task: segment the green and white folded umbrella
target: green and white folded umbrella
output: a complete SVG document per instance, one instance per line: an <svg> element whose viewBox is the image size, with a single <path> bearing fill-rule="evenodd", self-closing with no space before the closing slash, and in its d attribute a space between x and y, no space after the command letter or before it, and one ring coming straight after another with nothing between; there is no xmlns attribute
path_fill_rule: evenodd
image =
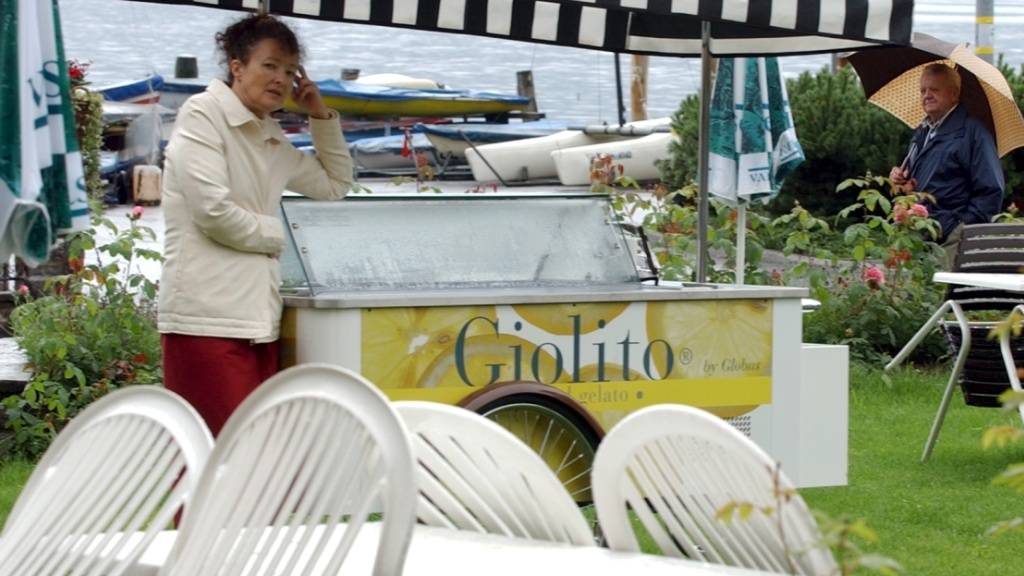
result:
<svg viewBox="0 0 1024 576"><path fill-rule="evenodd" d="M711 103L709 178L709 192L738 208L737 233L737 260L736 283L742 284L745 261L746 205L755 200L766 201L777 194L784 178L803 162L804 154L797 138L784 83L776 57L762 58L725 58L720 60Z"/></svg>
<svg viewBox="0 0 1024 576"><path fill-rule="evenodd" d="M88 225L88 209L81 155L77 142L69 82L61 38L57 0L15 0L0 3L0 261L15 253L31 266L46 261L57 235L86 229Z"/></svg>

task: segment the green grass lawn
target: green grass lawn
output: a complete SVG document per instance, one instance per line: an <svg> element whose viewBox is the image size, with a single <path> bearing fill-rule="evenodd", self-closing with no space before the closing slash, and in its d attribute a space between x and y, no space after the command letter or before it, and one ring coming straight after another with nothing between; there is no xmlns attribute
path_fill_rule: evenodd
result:
<svg viewBox="0 0 1024 576"><path fill-rule="evenodd" d="M993 409L966 407L958 389L931 459L924 465L918 461L948 373L903 371L893 375L891 388L883 382L879 372L851 372L850 415L849 486L801 491L810 506L836 516L843 513L865 518L878 534L881 543L870 550L899 560L909 575L950 576L988 575L1020 573L1024 549L1024 533L987 537L985 531L999 520L1024 515L1024 497L1005 487L992 485L991 480L1012 463L1024 461L1024 445L984 451L980 442L984 429L997 424L1021 424L1018 416Z"/></svg>
<svg viewBox="0 0 1024 576"><path fill-rule="evenodd" d="M850 417L849 486L801 491L810 506L836 516L845 513L866 519L879 535L880 543L868 551L892 557L902 563L907 574L933 576L986 576L1018 573L1024 553L1024 533L990 537L984 535L989 526L1003 519L1024 515L1024 496L990 482L1009 464L1024 461L1024 445L984 451L979 443L984 429L997 424L1020 424L1016 416L995 410L965 407L958 390L931 460L926 465L919 462L920 452L945 383L945 374L937 372L919 373L904 371L893 376L891 388L884 383L879 372L856 370L851 374ZM11 462L0 465L0 524L4 519L32 469L26 462Z"/></svg>
<svg viewBox="0 0 1024 576"><path fill-rule="evenodd" d="M0 465L0 526L3 525L10 510L13 506L22 487L27 481L32 470L32 466L25 462L18 461L14 462L6 462Z"/></svg>

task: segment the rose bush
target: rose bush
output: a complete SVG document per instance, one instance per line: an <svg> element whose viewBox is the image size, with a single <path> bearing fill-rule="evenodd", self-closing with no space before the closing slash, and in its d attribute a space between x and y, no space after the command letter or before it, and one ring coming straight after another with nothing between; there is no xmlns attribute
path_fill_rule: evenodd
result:
<svg viewBox="0 0 1024 576"><path fill-rule="evenodd" d="M154 240L153 230L138 225L134 217L126 230L120 230L109 220L98 216L93 219L93 229L70 237L69 262L70 274L49 279L43 296L33 299L19 288L22 302L11 315L12 329L27 357L33 376L20 395L7 397L2 403L7 417L6 426L13 435L7 454L29 459L40 455L69 419L91 402L114 389L131 384L153 384L161 381L161 354L153 304L157 285L132 268L136 259L161 260L160 253L139 247L140 240ZM102 226L113 232L113 240L98 245L95 230ZM95 263L85 263L85 251L93 251Z"/></svg>
<svg viewBox="0 0 1024 576"><path fill-rule="evenodd" d="M845 192L854 191L856 202L843 210L836 219L837 223L853 222L839 232L839 246L835 248L833 227L798 204L787 214L771 220L748 210L747 257L747 284L808 285L812 296L821 302L820 309L804 318L804 341L850 345L852 358L876 365L887 360L907 342L941 302L943 291L930 281L944 254L934 242L939 230L937 222L931 219L926 205L927 195L899 190L887 178L869 175L840 182L839 188ZM619 219L643 225L652 242L652 249L665 279L691 281L695 278L697 212L695 207L696 187L688 186L671 192L662 187L642 190L634 183L616 177L615 166L606 162L594 165L597 190L612 191L612 205ZM713 282L733 282L736 234L735 209L712 199L708 241L717 262L707 277ZM763 270L764 241L779 245L792 264L784 270ZM933 333L915 353L915 360L931 361L947 353L941 337ZM606 184L614 178L615 186Z"/></svg>

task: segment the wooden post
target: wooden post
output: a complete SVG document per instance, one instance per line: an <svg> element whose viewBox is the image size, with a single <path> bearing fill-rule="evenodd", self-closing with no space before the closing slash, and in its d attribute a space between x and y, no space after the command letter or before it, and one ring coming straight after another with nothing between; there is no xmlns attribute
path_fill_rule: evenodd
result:
<svg viewBox="0 0 1024 576"><path fill-rule="evenodd" d="M194 79L198 78L198 68L197 57L190 55L180 55L176 57L174 77L176 78L189 79Z"/></svg>
<svg viewBox="0 0 1024 576"><path fill-rule="evenodd" d="M530 102L528 106L528 112L535 113L538 111L537 100L536 100L534 83L531 70L526 70L516 72L517 80L517 94L521 96L529 98Z"/></svg>
<svg viewBox="0 0 1024 576"><path fill-rule="evenodd" d="M645 120L648 118L647 111L647 96L649 61L649 56L645 55L632 55L631 92L631 121Z"/></svg>

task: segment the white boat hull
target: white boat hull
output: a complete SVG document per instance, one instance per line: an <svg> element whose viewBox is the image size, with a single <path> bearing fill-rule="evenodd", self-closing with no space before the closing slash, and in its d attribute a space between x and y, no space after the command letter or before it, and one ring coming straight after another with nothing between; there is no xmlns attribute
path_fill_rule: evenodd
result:
<svg viewBox="0 0 1024 576"><path fill-rule="evenodd" d="M566 130L551 135L528 139L477 146L477 150L467 149L465 155L475 180L483 182L492 182L497 180L518 181L537 179L552 179L558 177L559 171L553 158L553 153L570 149L630 140L630 137L611 134L589 134L576 130ZM653 128L670 125L669 118L655 119L630 123L624 125L637 128ZM589 163L587 169L589 183ZM670 136L667 132L662 136Z"/></svg>
<svg viewBox="0 0 1024 576"><path fill-rule="evenodd" d="M591 165L594 158L602 154L610 154L614 163L623 166L623 175L639 181L657 179L660 174L655 162L668 158L670 154L669 148L674 136L670 133L655 133L644 137L590 145L551 152L552 160L556 167L558 178L562 185L588 185L591 181Z"/></svg>
<svg viewBox="0 0 1024 576"><path fill-rule="evenodd" d="M551 135L509 142L490 144L478 146L476 150L470 149L464 151L475 180L483 182L492 182L496 180L517 181L536 179L549 179L557 177L557 170L551 156L553 151L589 145L620 137L614 136L591 136L579 131L566 130ZM481 159L482 154L486 160Z"/></svg>

